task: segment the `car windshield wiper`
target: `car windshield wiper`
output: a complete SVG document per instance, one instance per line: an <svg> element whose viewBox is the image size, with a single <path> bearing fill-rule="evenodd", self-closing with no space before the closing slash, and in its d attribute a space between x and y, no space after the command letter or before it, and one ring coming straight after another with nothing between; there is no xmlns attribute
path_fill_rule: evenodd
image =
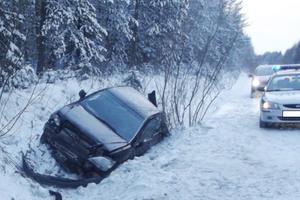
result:
<svg viewBox="0 0 300 200"><path fill-rule="evenodd" d="M267 90L267 92L272 92L276 91L274 92L279 91L285 92L288 91L299 91L300 89L285 89L279 90L281 89L277 89L273 90Z"/></svg>
<svg viewBox="0 0 300 200"><path fill-rule="evenodd" d="M104 145L117 144L129 144L126 142L110 142L108 143L99 143L95 145L90 146L89 149L91 151L95 151L99 148L103 147Z"/></svg>
<svg viewBox="0 0 300 200"><path fill-rule="evenodd" d="M99 143L95 145L91 146L94 147L102 147L103 145L116 144L127 144L129 143L125 142L121 141L123 142L119 141L117 142L113 142L103 143Z"/></svg>
<svg viewBox="0 0 300 200"><path fill-rule="evenodd" d="M275 89L271 90L267 90L267 92L273 92L276 91L274 92L279 91L284 91L282 92L287 91L294 91L294 89Z"/></svg>
<svg viewBox="0 0 300 200"><path fill-rule="evenodd" d="M282 91L286 91L284 90L275 89L273 90L267 90L267 92L271 92Z"/></svg>

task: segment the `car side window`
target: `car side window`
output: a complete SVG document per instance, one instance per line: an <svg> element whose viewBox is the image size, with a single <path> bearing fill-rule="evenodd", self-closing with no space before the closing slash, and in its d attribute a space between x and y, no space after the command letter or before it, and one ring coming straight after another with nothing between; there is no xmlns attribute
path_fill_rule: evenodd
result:
<svg viewBox="0 0 300 200"><path fill-rule="evenodd" d="M142 132L141 139L141 141L147 140L152 138L152 136L156 133L160 131L161 125L161 118L160 116L156 116L156 117L150 120L145 126Z"/></svg>

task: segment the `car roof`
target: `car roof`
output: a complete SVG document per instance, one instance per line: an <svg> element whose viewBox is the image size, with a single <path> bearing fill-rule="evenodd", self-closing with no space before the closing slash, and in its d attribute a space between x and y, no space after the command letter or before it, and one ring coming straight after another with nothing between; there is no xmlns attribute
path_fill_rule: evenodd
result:
<svg viewBox="0 0 300 200"><path fill-rule="evenodd" d="M285 68L287 68L283 70L288 70L289 67L293 69L294 68L300 68L300 64L271 64L273 65L267 64L269 65L260 65L256 67L256 69L269 68L278 67Z"/></svg>
<svg viewBox="0 0 300 200"><path fill-rule="evenodd" d="M131 108L137 112L137 113L145 118L147 118L151 116L160 112L160 110L156 107L146 98L139 92L133 88L131 87L126 86L123 86L119 87L115 87L106 89L119 99L129 106Z"/></svg>
<svg viewBox="0 0 300 200"><path fill-rule="evenodd" d="M300 67L300 64L281 64L277 66L286 67Z"/></svg>
<svg viewBox="0 0 300 200"><path fill-rule="evenodd" d="M106 91L110 93L115 97L118 99L141 116L142 118L146 119L152 116L161 112L157 107L156 107L146 98L139 92L133 88L132 87L124 86L120 86L116 87L112 87L103 89L95 92L85 97L84 99L88 98L91 96L100 92L104 92Z"/></svg>
<svg viewBox="0 0 300 200"><path fill-rule="evenodd" d="M281 70L275 73L274 76L279 75L300 75L300 70L290 69L292 70Z"/></svg>
<svg viewBox="0 0 300 200"><path fill-rule="evenodd" d="M256 69L265 68L271 68L275 65L260 65L256 67Z"/></svg>

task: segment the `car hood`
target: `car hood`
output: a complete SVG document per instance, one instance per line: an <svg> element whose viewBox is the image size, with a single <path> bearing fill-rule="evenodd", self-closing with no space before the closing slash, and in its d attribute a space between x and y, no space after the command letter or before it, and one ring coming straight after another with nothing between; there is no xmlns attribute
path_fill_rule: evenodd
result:
<svg viewBox="0 0 300 200"><path fill-rule="evenodd" d="M300 104L300 91L277 91L273 92L267 92L264 94L264 98L269 101L281 104Z"/></svg>
<svg viewBox="0 0 300 200"><path fill-rule="evenodd" d="M112 151L122 147L128 145L127 141L126 141L118 135L112 130L87 111L82 107L82 106L74 104L76 105L72 105L66 106L59 111L59 112L63 117L64 119L68 121L75 127L79 129L81 133L86 135L89 138L95 142L95 144L102 144L108 151Z"/></svg>

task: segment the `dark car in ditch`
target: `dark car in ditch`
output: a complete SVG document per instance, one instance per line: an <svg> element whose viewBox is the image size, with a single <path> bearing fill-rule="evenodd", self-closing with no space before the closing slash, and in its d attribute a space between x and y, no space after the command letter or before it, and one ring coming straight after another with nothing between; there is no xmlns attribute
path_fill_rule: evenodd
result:
<svg viewBox="0 0 300 200"><path fill-rule="evenodd" d="M156 106L134 89L130 87L114 87L101 90L87 96L81 93L81 97L79 101L70 104L52 114L45 126L41 141L49 146L55 159L66 169L88 177L97 176L105 176L108 174L120 164L129 159L143 155L152 146L158 143L169 133L166 124L164 115Z"/></svg>

